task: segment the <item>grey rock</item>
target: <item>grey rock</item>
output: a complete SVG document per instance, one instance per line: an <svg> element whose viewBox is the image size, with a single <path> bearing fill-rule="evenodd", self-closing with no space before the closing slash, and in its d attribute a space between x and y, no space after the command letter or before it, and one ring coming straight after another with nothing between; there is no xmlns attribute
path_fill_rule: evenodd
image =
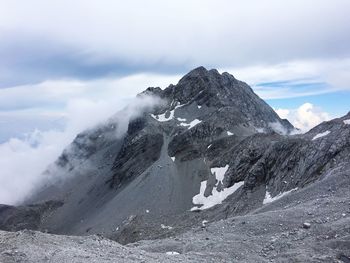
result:
<svg viewBox="0 0 350 263"><path fill-rule="evenodd" d="M304 223L303 224L303 228L308 229L311 227L311 224L307 222L306 222Z"/></svg>

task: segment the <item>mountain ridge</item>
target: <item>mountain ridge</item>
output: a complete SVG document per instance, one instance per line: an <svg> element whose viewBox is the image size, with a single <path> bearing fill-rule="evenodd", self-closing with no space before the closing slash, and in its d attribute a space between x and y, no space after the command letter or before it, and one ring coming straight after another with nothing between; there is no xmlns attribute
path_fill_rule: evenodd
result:
<svg viewBox="0 0 350 263"><path fill-rule="evenodd" d="M20 207L0 207L0 229L21 230L24 226L51 233L71 235L84 235L99 234L124 244L150 239L162 239L186 233L206 221L215 222L241 216L253 216L274 207L274 203L302 193L304 188L309 188L322 181L335 183L325 179L331 173L338 174L338 170L346 174L349 163L346 157L350 155L350 112L345 116L320 124L304 134L288 135L295 130L289 122L278 117L271 107L258 97L247 84L236 79L228 73L221 74L216 70L207 70L202 66L186 74L179 82L164 89L150 87L137 96L141 99L146 96L157 96L162 102L143 109L141 113L131 119L123 129L119 117L125 115L123 111L99 126L80 133L52 167L47 170L48 176L66 178L45 186ZM126 130L122 135L114 136L119 129ZM24 224L28 217L32 218L31 224ZM31 206L31 202L43 205Z"/></svg>

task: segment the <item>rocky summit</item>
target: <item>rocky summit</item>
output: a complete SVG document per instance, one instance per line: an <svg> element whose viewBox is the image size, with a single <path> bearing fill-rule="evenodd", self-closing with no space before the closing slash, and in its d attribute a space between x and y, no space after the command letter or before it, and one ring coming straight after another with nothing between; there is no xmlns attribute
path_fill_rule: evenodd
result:
<svg viewBox="0 0 350 263"><path fill-rule="evenodd" d="M164 89L150 87L137 96L140 101L152 97L152 106L138 108L137 113L130 113L130 107L114 115L109 120L79 134L55 162L44 171L48 179L19 206L0 205L0 253L0 262L350 262L350 113L343 117L325 122L302 134L286 120L279 117L272 108L256 95L248 85L229 74L199 67L186 74L179 82Z"/></svg>

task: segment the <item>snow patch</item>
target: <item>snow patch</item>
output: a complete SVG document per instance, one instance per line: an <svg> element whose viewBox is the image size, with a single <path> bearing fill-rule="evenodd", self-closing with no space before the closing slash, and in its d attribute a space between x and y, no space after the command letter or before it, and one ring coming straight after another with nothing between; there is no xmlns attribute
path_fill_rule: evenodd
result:
<svg viewBox="0 0 350 263"><path fill-rule="evenodd" d="M160 122L165 122L170 120L173 119L174 115L174 110L170 111L170 113L168 119L166 116L165 118L166 112L162 114L158 115L155 115L151 114L151 116L155 119Z"/></svg>
<svg viewBox="0 0 350 263"><path fill-rule="evenodd" d="M160 122L164 122L169 121L174 118L174 113L176 109L181 107L185 105L176 105L174 109L170 111L169 117L165 117L165 116L167 112L166 110L166 112L162 114L156 115L151 114L151 116L155 119Z"/></svg>
<svg viewBox="0 0 350 263"><path fill-rule="evenodd" d="M182 105L178 102L174 109L174 110L181 107L185 106L186 105Z"/></svg>
<svg viewBox="0 0 350 263"><path fill-rule="evenodd" d="M175 251L169 251L165 253L167 254L165 255L178 255L181 254Z"/></svg>
<svg viewBox="0 0 350 263"><path fill-rule="evenodd" d="M202 223L202 227L206 227L206 224L209 222L207 220L203 220Z"/></svg>
<svg viewBox="0 0 350 263"><path fill-rule="evenodd" d="M344 124L350 125L350 119L346 119L348 120L343 120Z"/></svg>
<svg viewBox="0 0 350 263"><path fill-rule="evenodd" d="M330 131L326 130L328 131L326 131L322 133L320 133L316 135L312 138L312 140L316 140L317 139L328 135L329 133L330 135Z"/></svg>
<svg viewBox="0 0 350 263"><path fill-rule="evenodd" d="M230 136L234 134L234 133L227 131L227 135Z"/></svg>
<svg viewBox="0 0 350 263"><path fill-rule="evenodd" d="M184 122L188 121L184 118L177 118L178 121Z"/></svg>
<svg viewBox="0 0 350 263"><path fill-rule="evenodd" d="M175 156L174 157L170 157L174 163L175 161Z"/></svg>
<svg viewBox="0 0 350 263"><path fill-rule="evenodd" d="M192 128L203 121L196 119L194 120L189 123L180 123L180 126L184 126L188 128L189 129L191 129Z"/></svg>
<svg viewBox="0 0 350 263"><path fill-rule="evenodd" d="M211 168L211 172L214 176L215 175L217 181L222 183L222 182L224 178L224 176L229 167L229 165L227 165L224 167Z"/></svg>
<svg viewBox="0 0 350 263"><path fill-rule="evenodd" d="M206 148L208 149L213 145L211 144Z"/></svg>
<svg viewBox="0 0 350 263"><path fill-rule="evenodd" d="M161 224L161 228L164 229L168 229L169 230L173 229L173 227L164 225L165 224Z"/></svg>
<svg viewBox="0 0 350 263"><path fill-rule="evenodd" d="M297 190L299 188L296 188L292 189L288 191L281 193L280 193L274 197L271 197L271 195L266 189L265 199L264 197L263 204L265 204L270 203L275 201L292 192Z"/></svg>
<svg viewBox="0 0 350 263"><path fill-rule="evenodd" d="M255 126L255 130L259 133L265 133L265 129L263 128L256 128Z"/></svg>
<svg viewBox="0 0 350 263"><path fill-rule="evenodd" d="M202 122L203 121L201 121L197 119L193 120L189 125L190 125L188 129L190 129L196 125Z"/></svg>
<svg viewBox="0 0 350 263"><path fill-rule="evenodd" d="M146 211L146 213L149 213L150 212L147 208Z"/></svg>
<svg viewBox="0 0 350 263"><path fill-rule="evenodd" d="M192 201L194 205L202 205L199 207L192 207L191 210L192 211L202 210L210 208L218 204L221 204L227 197L231 195L238 189L242 186L244 185L244 181L238 182L228 188L226 188L219 192L217 189L218 184L213 188L212 193L210 196L206 197L204 195L205 190L207 186L207 181L202 181L201 184L200 189L200 193L196 195L192 198Z"/></svg>
<svg viewBox="0 0 350 263"><path fill-rule="evenodd" d="M201 105L197 105L198 109L201 109L202 106Z"/></svg>

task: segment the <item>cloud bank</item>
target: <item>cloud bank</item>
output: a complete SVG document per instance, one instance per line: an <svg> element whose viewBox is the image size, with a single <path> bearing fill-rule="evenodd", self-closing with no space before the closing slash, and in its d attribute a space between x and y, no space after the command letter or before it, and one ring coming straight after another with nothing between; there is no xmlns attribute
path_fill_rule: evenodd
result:
<svg viewBox="0 0 350 263"><path fill-rule="evenodd" d="M211 1L207 0L180 1L165 2L160 0L140 1L121 1L103 0L98 2L78 0L73 2L66 0L35 0L31 1L7 0L1 2L0 17L0 85L10 86L66 77L74 77L80 79L102 78L113 75L128 75L143 72L155 72L167 74L183 73L199 65L210 67L240 67L265 64L274 65L288 61L317 59L324 60L350 58L350 19L348 13L350 2L346 0L305 1L301 0L286 1L270 0L263 1L255 0L244 1L228 0Z"/></svg>
<svg viewBox="0 0 350 263"><path fill-rule="evenodd" d="M128 102L128 106L124 108L121 115L116 116L118 123L121 124L115 136L117 137L126 132L129 120L137 116L147 108L154 106L160 101L150 97L140 97L130 101L125 101L117 98L101 101L95 101L82 98L72 100L67 106L65 112L67 120L66 127L62 130L52 130L44 131L36 130L28 134L24 139L12 138L4 143L0 144L0 165L1 169L0 184L0 203L9 204L16 204L20 202L41 184L45 181L45 174L42 173L48 166L56 160L63 150L74 138L78 133L97 124L111 116L111 113L116 111L122 107Z"/></svg>
<svg viewBox="0 0 350 263"><path fill-rule="evenodd" d="M257 94L264 99L277 99L301 97L324 94L340 91L350 91L350 76L348 73L350 69L350 59L346 58L341 59L317 60L298 60L275 64L270 64L224 69L233 74L239 79L243 80L250 84Z"/></svg>
<svg viewBox="0 0 350 263"><path fill-rule="evenodd" d="M181 76L173 75L169 75L149 74L144 73L118 78L110 78L84 81L71 79L61 80L50 80L37 84L23 85L4 89L0 89L0 125L0 143L6 141L11 136L32 132L35 128L42 130L48 130L59 127L63 127L66 122L69 114L67 111L77 103L86 103L91 102L98 103L102 106L104 101L108 105L113 105L112 101L117 101L110 110L107 106L105 116L110 115L117 110L121 103L125 106L127 102L136 96L136 94L142 91L149 86L159 86L163 88L172 83L176 83ZM91 114L91 118L94 118L94 114Z"/></svg>
<svg viewBox="0 0 350 263"><path fill-rule="evenodd" d="M288 119L295 127L299 128L302 132L306 132L317 125L324 121L327 121L331 119L330 115L326 112L322 111L322 109L317 107L310 103L306 103L295 109L275 109L276 113L283 119Z"/></svg>

